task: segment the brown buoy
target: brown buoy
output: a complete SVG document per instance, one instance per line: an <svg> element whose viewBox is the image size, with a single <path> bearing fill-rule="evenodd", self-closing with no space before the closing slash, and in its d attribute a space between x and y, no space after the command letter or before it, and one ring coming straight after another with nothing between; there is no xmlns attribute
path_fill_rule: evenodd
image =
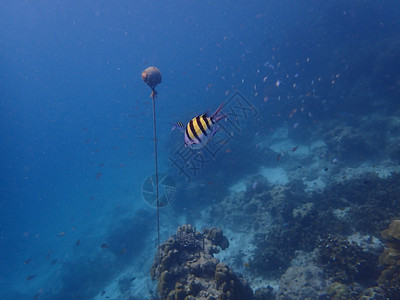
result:
<svg viewBox="0 0 400 300"><path fill-rule="evenodd" d="M141 75L142 76L142 80L152 89L152 92L150 97L152 98L157 96L157 93L155 89L157 85L161 83L161 79L162 81L160 70L155 67L149 67L143 71Z"/></svg>

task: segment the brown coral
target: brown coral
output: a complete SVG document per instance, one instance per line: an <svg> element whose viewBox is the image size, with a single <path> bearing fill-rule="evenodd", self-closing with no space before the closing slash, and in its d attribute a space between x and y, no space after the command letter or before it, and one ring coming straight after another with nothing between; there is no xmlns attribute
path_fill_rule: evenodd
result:
<svg viewBox="0 0 400 300"><path fill-rule="evenodd" d="M382 272L378 280L379 284L385 284L395 278L399 276L400 262L400 220L393 220L390 224L388 229L382 230L382 236L386 241L387 249L386 247L384 251L379 258L379 262L387 268Z"/></svg>
<svg viewBox="0 0 400 300"><path fill-rule="evenodd" d="M198 232L190 225L185 225L178 228L177 233L168 239L160 248L160 253L151 269L152 279L158 279L158 291L161 299L166 299L170 300L174 299L227 299L225 300L253 299L253 294L249 285L237 277L233 271L227 266L212 255L219 252L219 247L223 249L229 247L229 242L220 229L203 229L202 233Z"/></svg>
<svg viewBox="0 0 400 300"><path fill-rule="evenodd" d="M382 237L389 242L400 243L400 220L393 220L390 224L388 229L383 230L382 233Z"/></svg>

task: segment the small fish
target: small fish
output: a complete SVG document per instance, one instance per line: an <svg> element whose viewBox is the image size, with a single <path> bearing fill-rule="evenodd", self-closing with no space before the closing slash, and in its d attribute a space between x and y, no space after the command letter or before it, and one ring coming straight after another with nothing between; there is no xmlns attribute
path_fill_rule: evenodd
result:
<svg viewBox="0 0 400 300"><path fill-rule="evenodd" d="M103 296L106 292L104 289L101 293L101 296Z"/></svg>
<svg viewBox="0 0 400 300"><path fill-rule="evenodd" d="M110 246L106 243L103 243L101 246L102 249L106 249Z"/></svg>
<svg viewBox="0 0 400 300"><path fill-rule="evenodd" d="M57 234L57 237L61 237L65 235L65 232L61 232Z"/></svg>
<svg viewBox="0 0 400 300"><path fill-rule="evenodd" d="M296 146L292 148L292 152L294 152L298 149L299 145Z"/></svg>
<svg viewBox="0 0 400 300"><path fill-rule="evenodd" d="M53 261L52 259L51 265L55 265L57 263L58 259L54 259Z"/></svg>
<svg viewBox="0 0 400 300"><path fill-rule="evenodd" d="M208 117L207 113L198 116L189 121L185 129L183 124L179 122L175 123L173 129L177 128L185 132L184 138L185 142L185 146L196 150L204 147L215 134L218 129L217 122L226 117L226 115L220 114L223 104L223 102L214 113L209 117Z"/></svg>
<svg viewBox="0 0 400 300"><path fill-rule="evenodd" d="M79 246L81 241L81 239L79 239L76 241L76 245Z"/></svg>
<svg viewBox="0 0 400 300"><path fill-rule="evenodd" d="M250 267L249 263L245 262L244 265L247 269L248 268Z"/></svg>
<svg viewBox="0 0 400 300"><path fill-rule="evenodd" d="M37 276L35 275L31 275L26 278L27 281L31 280Z"/></svg>
<svg viewBox="0 0 400 300"><path fill-rule="evenodd" d="M28 262L29 264L32 259L30 258L28 259L24 262L24 265L28 264Z"/></svg>

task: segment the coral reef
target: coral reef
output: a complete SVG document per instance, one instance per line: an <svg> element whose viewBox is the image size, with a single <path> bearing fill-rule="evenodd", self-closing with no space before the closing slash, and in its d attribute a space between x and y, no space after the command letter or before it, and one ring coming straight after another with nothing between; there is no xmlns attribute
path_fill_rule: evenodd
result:
<svg viewBox="0 0 400 300"><path fill-rule="evenodd" d="M302 279L311 274L312 278L317 278L319 273L296 270L290 263L298 250L312 252L317 246L320 254L320 266L328 276L327 281L332 282L328 290L333 299L343 299L358 296L364 299L394 294L398 284L394 278L377 287L373 286L380 273L378 266L378 257L382 247L377 238L381 229L387 227L389 219L400 214L400 174L395 173L385 179L374 173L365 173L361 176L332 183L322 192L306 194L299 184L273 185L259 177L251 177L246 184L246 190L230 194L217 204L213 205L207 222L222 224L239 233L251 232L253 238L247 241L251 245L242 251L229 252L225 258L230 261L230 267L252 275L245 275L252 279L275 280L280 277L282 284L295 277L295 270ZM296 295L296 286L301 286L300 282L293 282L293 287L282 285L281 294L286 289L287 295ZM260 290L258 294L261 298L264 292ZM338 236L349 237L347 240ZM328 237L322 241L320 237ZM194 248L199 249L199 243ZM306 290L310 287L302 286Z"/></svg>
<svg viewBox="0 0 400 300"><path fill-rule="evenodd" d="M331 283L327 289L328 294L332 300L343 300L354 299L358 299L361 292L361 287L356 284L346 284L338 282L337 283L336 281Z"/></svg>
<svg viewBox="0 0 400 300"><path fill-rule="evenodd" d="M224 250L229 246L229 242L220 229L203 229L202 233L198 232L190 225L184 225L178 228L177 233L160 246L160 252L152 268L151 273L152 279L158 279L158 291L161 299L179 300L202 299L233 299L253 299L253 293L250 287L244 280L239 278L228 266L220 262L213 254L218 253L220 248Z"/></svg>
<svg viewBox="0 0 400 300"><path fill-rule="evenodd" d="M323 132L325 141L328 146L329 151L333 154L339 159L348 163L358 162L369 157L374 154L373 150L375 150L375 142L370 136L370 132L348 126L344 126L339 122L334 128L327 131L326 132L325 128Z"/></svg>
<svg viewBox="0 0 400 300"><path fill-rule="evenodd" d="M390 299L400 299L400 224L400 220L394 220L390 223L389 228L382 231L382 236L386 243L387 247L379 257L379 263L385 266L385 268L381 273L377 281L378 285L370 287L358 294L358 299L364 300L371 299L379 300ZM330 296L334 296L341 295L337 287L341 284L342 286L342 290L350 291L350 286L335 282L338 285L331 288ZM346 297L333 297L333 299L348 299L350 294L343 293Z"/></svg>
<svg viewBox="0 0 400 300"><path fill-rule="evenodd" d="M336 209L343 209L348 208L346 219L342 219L337 224L341 226L363 234L371 234L379 237L381 229L388 225L388 219L394 218L400 214L400 190L398 187L400 184L400 173L395 173L387 178L381 178L376 174L369 173L356 178L333 184L324 192L313 197L313 203L324 203ZM331 232L343 235L348 235L336 230Z"/></svg>
<svg viewBox="0 0 400 300"><path fill-rule="evenodd" d="M273 293L273 288L269 286L266 288L261 288L257 289L254 293L254 300L272 300L276 298L274 294Z"/></svg>
<svg viewBox="0 0 400 300"><path fill-rule="evenodd" d="M264 276L271 277L281 276L290 265L290 262L294 255L296 250L311 251L318 245L318 235L323 235L330 231L341 231L336 229L335 220L325 201L318 202L314 201L311 206L310 199L302 196L294 197L291 188L278 186L270 191L272 199L266 206L275 220L266 232L259 231L255 238L256 249L251 262L255 272Z"/></svg>
<svg viewBox="0 0 400 300"><path fill-rule="evenodd" d="M385 248L383 253L379 256L379 262L386 267L382 272L378 280L378 282L384 291L386 296L389 297L392 295L400 295L400 219L392 221L387 229L382 231L382 237L386 242L387 248Z"/></svg>
<svg viewBox="0 0 400 300"><path fill-rule="evenodd" d="M330 277L331 281L347 284L355 282L368 286L375 280L376 276L379 272L376 264L377 256L371 253L362 251L364 250L354 242L351 243L337 236L332 235L328 235L327 238L322 240L318 248L319 250L319 258L323 266L325 271Z"/></svg>
<svg viewBox="0 0 400 300"><path fill-rule="evenodd" d="M384 296L384 293L382 289L379 287L376 286L368 288L361 292L358 299L361 300L384 300L388 299ZM393 296L392 298L388 298L391 299L395 299Z"/></svg>
<svg viewBox="0 0 400 300"><path fill-rule="evenodd" d="M387 248L385 248L383 253L379 256L379 262L383 265L388 267L384 272L383 270L381 277L383 280L387 279L387 274L392 274L391 269L397 267L395 266L400 266L400 220L395 220L390 223L389 228L382 231L382 237L386 242Z"/></svg>
<svg viewBox="0 0 400 300"><path fill-rule="evenodd" d="M384 295L386 298L384 299L399 299L400 291L400 267L396 267L396 268L391 270L394 272L392 277L391 278L386 280L378 286L382 289Z"/></svg>
<svg viewBox="0 0 400 300"><path fill-rule="evenodd" d="M310 252L312 253L299 252L296 258L292 260L291 265L282 276L280 280L279 288L276 299L282 300L299 299L320 299L326 295L326 289L329 282L325 280L323 272L317 265L317 251Z"/></svg>

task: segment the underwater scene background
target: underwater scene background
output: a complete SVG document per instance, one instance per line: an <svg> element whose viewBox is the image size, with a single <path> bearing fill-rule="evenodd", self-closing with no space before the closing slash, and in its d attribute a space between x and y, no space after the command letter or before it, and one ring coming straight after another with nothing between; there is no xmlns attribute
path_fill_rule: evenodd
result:
<svg viewBox="0 0 400 300"><path fill-rule="evenodd" d="M400 3L394 0L216 1L53 1L0 1L0 123L0 299L394 299L399 299L400 291L400 32ZM184 147L184 133L170 128L177 120L186 125L193 118L206 112L213 113L222 102L226 118L218 122L219 129L207 145L197 151ZM162 83L157 86L156 111L160 206L160 250L157 256L157 218L154 189L155 164L151 91L141 79L142 70L155 65L162 73Z"/></svg>

